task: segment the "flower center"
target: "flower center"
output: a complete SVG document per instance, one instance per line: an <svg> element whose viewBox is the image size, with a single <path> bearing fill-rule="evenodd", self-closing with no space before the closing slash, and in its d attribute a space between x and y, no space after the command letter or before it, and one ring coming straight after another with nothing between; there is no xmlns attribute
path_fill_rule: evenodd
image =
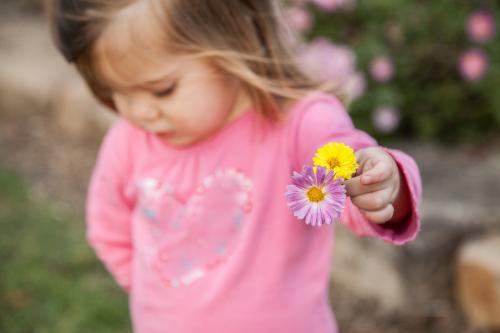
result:
<svg viewBox="0 0 500 333"><path fill-rule="evenodd" d="M313 202L319 202L323 200L325 196L323 192L320 188L316 187L312 187L312 188L308 190L307 195L310 201Z"/></svg>
<svg viewBox="0 0 500 333"><path fill-rule="evenodd" d="M332 169L333 169L340 166L340 162L337 158L333 157L328 160L328 164L331 170Z"/></svg>

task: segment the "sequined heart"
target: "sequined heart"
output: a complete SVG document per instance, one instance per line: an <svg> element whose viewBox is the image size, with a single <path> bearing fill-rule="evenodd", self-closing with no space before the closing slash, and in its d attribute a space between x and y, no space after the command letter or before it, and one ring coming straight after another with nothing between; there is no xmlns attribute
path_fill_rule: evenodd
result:
<svg viewBox="0 0 500 333"><path fill-rule="evenodd" d="M148 235L151 246L145 250L146 260L160 275L167 285L174 287L188 285L201 278L225 261L232 254L244 224L244 217L251 209L251 195L252 183L241 173L232 169L218 171L212 176L206 177L192 196L184 200L177 196L174 188L170 185L154 179L147 179L139 182L140 194L139 205L142 217L149 229Z"/></svg>

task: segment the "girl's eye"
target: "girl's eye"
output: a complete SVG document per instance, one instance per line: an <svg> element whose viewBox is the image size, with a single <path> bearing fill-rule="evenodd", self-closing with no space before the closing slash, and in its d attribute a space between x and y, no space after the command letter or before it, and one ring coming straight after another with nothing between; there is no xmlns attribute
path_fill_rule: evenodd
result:
<svg viewBox="0 0 500 333"><path fill-rule="evenodd" d="M167 88L159 91L153 92L153 94L154 96L159 98L166 97L172 94L175 90L177 86L177 84L175 83L173 84Z"/></svg>

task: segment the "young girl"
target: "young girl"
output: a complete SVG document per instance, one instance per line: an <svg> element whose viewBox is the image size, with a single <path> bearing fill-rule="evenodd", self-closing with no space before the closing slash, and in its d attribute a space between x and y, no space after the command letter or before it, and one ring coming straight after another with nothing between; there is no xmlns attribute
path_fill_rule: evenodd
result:
<svg viewBox="0 0 500 333"><path fill-rule="evenodd" d="M357 234L376 237L395 244L402 244L414 238L419 228L418 206L421 189L418 168L411 158L398 151L379 147L370 136L354 128L339 98L325 92L295 65L283 39L278 8L274 0L107 0L54 0L49 11L57 46L68 61L74 63L96 97L122 118L106 134L92 177L88 197L88 240L118 283L129 293L134 331L139 333L186 332L285 332L289 333L336 332L336 323L329 307L328 290L333 237L332 226L314 228L296 219L287 206L284 194L294 172L311 163L317 148L331 141L341 142L355 148L360 168L355 177L345 183L349 197L340 222Z"/></svg>

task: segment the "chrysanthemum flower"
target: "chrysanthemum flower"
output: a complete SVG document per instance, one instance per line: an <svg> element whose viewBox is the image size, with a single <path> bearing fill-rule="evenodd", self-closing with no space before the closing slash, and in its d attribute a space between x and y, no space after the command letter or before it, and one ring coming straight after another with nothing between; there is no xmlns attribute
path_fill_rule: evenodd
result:
<svg viewBox="0 0 500 333"><path fill-rule="evenodd" d="M336 178L340 177L346 180L350 179L357 169L359 165L358 165L353 149L342 143L328 143L317 150L315 157L313 159L315 166L323 166L327 168L327 170L333 170Z"/></svg>
<svg viewBox="0 0 500 333"><path fill-rule="evenodd" d="M301 173L294 172L292 179L292 185L288 185L285 195L287 199L287 203L297 218L305 221L306 224L314 226L320 226L324 224L330 224L335 220L339 218L345 205L346 195L345 189L341 179L335 179L333 170L328 170L321 166L314 168L306 165Z"/></svg>

